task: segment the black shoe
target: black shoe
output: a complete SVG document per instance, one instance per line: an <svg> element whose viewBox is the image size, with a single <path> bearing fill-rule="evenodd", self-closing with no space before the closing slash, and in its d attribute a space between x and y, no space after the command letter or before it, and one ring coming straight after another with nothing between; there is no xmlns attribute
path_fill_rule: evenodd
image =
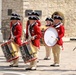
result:
<svg viewBox="0 0 76 75"><path fill-rule="evenodd" d="M13 65L13 67L20 67L17 65Z"/></svg>
<svg viewBox="0 0 76 75"><path fill-rule="evenodd" d="M50 60L52 58L44 58L44 60Z"/></svg>
<svg viewBox="0 0 76 75"><path fill-rule="evenodd" d="M9 67L18 67L18 65L9 65Z"/></svg>
<svg viewBox="0 0 76 75"><path fill-rule="evenodd" d="M53 65L49 65L55 67L59 67L59 64L51 64Z"/></svg>
<svg viewBox="0 0 76 75"><path fill-rule="evenodd" d="M32 71L36 70L36 68L32 69L34 68L27 68L24 70L32 70Z"/></svg>
<svg viewBox="0 0 76 75"><path fill-rule="evenodd" d="M37 63L39 63L39 60L37 60Z"/></svg>
<svg viewBox="0 0 76 75"><path fill-rule="evenodd" d="M9 67L13 67L13 64L12 64L10 65L9 66Z"/></svg>

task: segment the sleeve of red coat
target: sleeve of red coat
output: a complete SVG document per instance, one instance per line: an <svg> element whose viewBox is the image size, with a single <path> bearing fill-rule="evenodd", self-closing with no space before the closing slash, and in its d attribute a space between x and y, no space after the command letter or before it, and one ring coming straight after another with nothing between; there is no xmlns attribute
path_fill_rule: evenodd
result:
<svg viewBox="0 0 76 75"><path fill-rule="evenodd" d="M16 27L17 31L17 35L14 37L18 38L21 37L22 33L22 27L23 26L19 25Z"/></svg>
<svg viewBox="0 0 76 75"><path fill-rule="evenodd" d="M37 22L39 27L41 26L41 22L38 20L35 21Z"/></svg>
<svg viewBox="0 0 76 75"><path fill-rule="evenodd" d="M41 38L41 31L39 26L35 26L35 30L37 35L36 38L39 39Z"/></svg>
<svg viewBox="0 0 76 75"><path fill-rule="evenodd" d="M60 28L60 30L61 34L59 34L59 38L62 38L64 35L65 30L63 24Z"/></svg>

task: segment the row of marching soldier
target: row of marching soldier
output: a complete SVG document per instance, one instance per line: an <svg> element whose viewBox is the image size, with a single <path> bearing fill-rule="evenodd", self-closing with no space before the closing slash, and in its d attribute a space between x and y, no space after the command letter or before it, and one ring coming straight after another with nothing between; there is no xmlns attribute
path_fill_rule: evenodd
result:
<svg viewBox="0 0 76 75"><path fill-rule="evenodd" d="M37 59L30 61L30 63L29 67L24 70L36 70L37 66L38 56L38 52L40 48L40 41L41 37L44 43L43 37L45 30L50 27L54 27L57 31L58 33L58 37L56 38L57 42L53 47L49 47L45 44L44 44L46 51L46 55L44 59L45 60L51 59L50 56L51 48L52 50L54 59L54 63L51 65L49 66L59 67L60 59L59 61L60 56L60 52L61 48L63 45L62 37L64 36L64 30L65 32L64 26L62 22L63 19L60 15L56 14L51 17L53 18L49 17L45 19L46 23L45 27L44 29L40 28L42 27L40 22L39 19L38 14L36 12L35 12L28 13L29 17L28 15L28 20L26 24L26 32L25 41L29 39L30 39L30 44L35 51L35 53L33 53L33 57L36 58L37 58ZM14 45L15 45L17 50L15 51L17 58L16 58L11 61L11 65L8 66L13 67L18 67L19 57L18 52L19 54L19 46L23 45L22 44L21 40L22 32L22 25L20 21L20 16L17 14L13 13L10 20L11 20L10 25L11 32L10 35L9 40L11 40Z"/></svg>

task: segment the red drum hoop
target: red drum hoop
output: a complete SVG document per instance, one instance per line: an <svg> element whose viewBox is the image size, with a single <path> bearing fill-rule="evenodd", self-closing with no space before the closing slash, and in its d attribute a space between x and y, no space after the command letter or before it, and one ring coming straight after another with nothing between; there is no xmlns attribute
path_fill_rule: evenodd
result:
<svg viewBox="0 0 76 75"><path fill-rule="evenodd" d="M50 27L47 29L46 30L44 34L44 41L47 46L54 46L57 42L56 38L58 37L58 33L56 29L54 27Z"/></svg>

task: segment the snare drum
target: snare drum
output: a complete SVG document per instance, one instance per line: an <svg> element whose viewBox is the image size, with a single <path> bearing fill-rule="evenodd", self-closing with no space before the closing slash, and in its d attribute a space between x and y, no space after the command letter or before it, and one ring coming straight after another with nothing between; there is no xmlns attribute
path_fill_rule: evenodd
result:
<svg viewBox="0 0 76 75"><path fill-rule="evenodd" d="M24 61L24 63L30 62L37 59L35 56L36 51L35 50L32 46L33 45L29 42L25 42L21 45L23 46L20 46L20 50L21 52L22 58Z"/></svg>
<svg viewBox="0 0 76 75"><path fill-rule="evenodd" d="M18 54L17 47L13 42L9 41L10 42L3 43L1 46L2 50L7 61L8 62L9 62L18 58L19 57Z"/></svg>

